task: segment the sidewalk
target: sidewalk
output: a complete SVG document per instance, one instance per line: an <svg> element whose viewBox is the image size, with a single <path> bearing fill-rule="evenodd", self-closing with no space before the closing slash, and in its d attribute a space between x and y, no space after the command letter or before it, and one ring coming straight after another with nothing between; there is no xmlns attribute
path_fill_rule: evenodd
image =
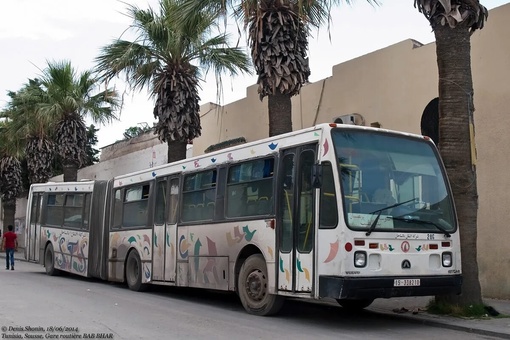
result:
<svg viewBox="0 0 510 340"><path fill-rule="evenodd" d="M494 317L490 316L481 319L467 318L462 318L430 314L425 311L429 301L434 297L406 297L402 298L382 299L376 299L372 305L367 308L367 310L399 318L404 318L410 321L428 325L462 331L505 339L510 339L510 300L484 299L485 304L492 307L498 312L505 317ZM15 261L25 261L23 248L15 253ZM1 253L0 258L5 262L5 253Z"/></svg>
<svg viewBox="0 0 510 340"><path fill-rule="evenodd" d="M472 318L462 318L449 316L430 314L425 311L428 304L433 297L404 297L406 298L377 299L367 309L375 312L402 318L415 322L428 325L441 327L505 339L510 339L510 300L484 299L485 304L492 307L502 315L495 317L489 316L485 318L478 319Z"/></svg>

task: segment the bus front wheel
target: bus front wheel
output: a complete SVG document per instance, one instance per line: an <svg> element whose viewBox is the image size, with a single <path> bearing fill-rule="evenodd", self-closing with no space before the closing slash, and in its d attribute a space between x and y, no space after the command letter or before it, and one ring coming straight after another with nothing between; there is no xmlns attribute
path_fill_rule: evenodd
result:
<svg viewBox="0 0 510 340"><path fill-rule="evenodd" d="M139 256L136 251L131 251L128 256L126 263L125 273L126 279L129 289L136 291L142 291L146 289L146 285L142 284L142 264Z"/></svg>
<svg viewBox="0 0 510 340"><path fill-rule="evenodd" d="M342 307L343 308L347 310L360 310L365 308L369 306L375 300L373 299L337 299L337 301Z"/></svg>
<svg viewBox="0 0 510 340"><path fill-rule="evenodd" d="M58 275L59 271L55 268L54 263L55 265L55 259L53 250L51 244L48 244L45 251L45 255L44 262L46 274L50 276L54 276Z"/></svg>
<svg viewBox="0 0 510 340"><path fill-rule="evenodd" d="M238 293L242 304L247 312L254 315L265 316L275 314L280 310L285 299L281 296L275 295L268 293L268 280L267 269L265 261L261 254L256 254L248 257L241 267L238 279Z"/></svg>

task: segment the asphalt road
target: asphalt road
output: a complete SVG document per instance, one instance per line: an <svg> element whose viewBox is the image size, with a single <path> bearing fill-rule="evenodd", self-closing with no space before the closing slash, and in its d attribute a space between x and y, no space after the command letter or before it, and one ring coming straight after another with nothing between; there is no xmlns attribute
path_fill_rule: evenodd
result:
<svg viewBox="0 0 510 340"><path fill-rule="evenodd" d="M1 298L0 319L0 338L25 338L62 339L91 338L138 339L351 339L492 339L489 337L414 323L398 318L367 311L348 313L339 306L288 300L280 315L272 317L259 317L247 315L235 294L189 289L155 286L147 292L139 293L128 290L124 285L116 284L69 275L49 278L41 265L23 262L17 262L15 271L6 271L2 265L0 273Z"/></svg>

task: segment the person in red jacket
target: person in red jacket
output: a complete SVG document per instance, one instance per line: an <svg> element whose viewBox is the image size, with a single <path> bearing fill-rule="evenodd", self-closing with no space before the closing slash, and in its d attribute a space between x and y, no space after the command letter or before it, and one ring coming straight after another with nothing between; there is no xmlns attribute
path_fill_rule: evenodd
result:
<svg viewBox="0 0 510 340"><path fill-rule="evenodd" d="M9 261L10 263L10 270L14 270L14 252L17 251L18 245L17 239L17 235L13 232L13 228L14 229L12 225L8 225L8 232L4 233L3 238L2 247L2 251L6 250L6 270L8 270L9 268Z"/></svg>

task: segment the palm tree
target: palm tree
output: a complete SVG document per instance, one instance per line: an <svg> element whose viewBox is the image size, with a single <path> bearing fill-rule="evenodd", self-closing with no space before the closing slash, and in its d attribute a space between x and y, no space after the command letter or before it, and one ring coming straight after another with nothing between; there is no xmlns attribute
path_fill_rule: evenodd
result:
<svg viewBox="0 0 510 340"><path fill-rule="evenodd" d="M5 120L0 120L0 193L4 215L3 218L4 233L7 225L14 225L16 206L16 199L20 193L22 180L21 175L21 164L19 160L22 155L22 146L19 139L6 131L10 122L8 118L5 118L5 112L3 112L1 117Z"/></svg>
<svg viewBox="0 0 510 340"><path fill-rule="evenodd" d="M201 69L207 71L213 69L218 80L224 71L228 71L232 75L236 75L238 71L249 72L249 60L241 48L228 47L228 35L222 34L212 35L219 12L199 10L189 14L178 23L169 19L174 15L180 15L183 0L161 0L158 14L151 8L144 10L131 5L127 8L128 16L134 21L130 28L137 33L135 41L117 40L102 48L101 54L97 58L97 71L106 82L124 72L131 87L138 90L147 87L151 96L157 98L153 113L156 119L155 132L161 141L168 143L168 162L186 158L186 144L201 134L199 111L199 99L198 89Z"/></svg>
<svg viewBox="0 0 510 340"><path fill-rule="evenodd" d="M85 159L85 147L87 140L87 130L84 119L87 115L91 117L94 123L106 124L116 119L115 111L119 106L119 98L116 91L108 88L98 93L94 92L99 84L98 80L94 77L90 71L85 71L77 75L70 61L48 62L48 66L43 72L41 83L45 95L38 108L39 113L55 123L54 131L58 154L62 157L64 181L77 181L77 170Z"/></svg>
<svg viewBox="0 0 510 340"><path fill-rule="evenodd" d="M248 26L248 40L250 44L253 62L258 76L258 92L261 100L267 96L268 100L269 130L269 137L292 131L292 114L291 97L299 94L302 85L306 83L310 74L310 70L307 56L308 44L308 27L306 23L310 13L298 7L296 2L288 1L245 1L243 6L245 22Z"/></svg>
<svg viewBox="0 0 510 340"><path fill-rule="evenodd" d="M462 295L458 296L435 297L436 299L465 306L482 303L481 291L478 274L477 253L477 221L478 199L475 160L473 86L472 81L470 51L470 37L475 30L482 28L488 14L487 9L476 0L415 0L415 5L427 18L434 32L436 40L436 49L439 77L439 147L450 180L458 214L461 236L463 283Z"/></svg>
<svg viewBox="0 0 510 340"><path fill-rule="evenodd" d="M19 136L25 144L25 158L27 163L29 183L45 183L52 175L52 166L55 153L55 146L51 137L51 120L47 119L49 117L39 114L38 107L46 97L44 92L38 79L29 79L28 83L24 85L22 89L17 92L9 92L10 100L8 107L11 116L11 120L8 133L14 136Z"/></svg>
<svg viewBox="0 0 510 340"><path fill-rule="evenodd" d="M319 28L324 24L329 23L331 18L330 13L332 6L340 4L343 0L225 0L188 0L182 18L186 16L199 8L207 8L211 10L220 10L226 13L228 8L232 8L234 16L248 29L248 40L251 50L252 59L258 78L258 92L261 100L267 96L268 100L269 137L292 131L292 114L291 97L299 94L301 88L308 80L310 71L307 54L309 29L313 27ZM377 0L366 0L372 4L378 4ZM349 4L351 0L344 1Z"/></svg>

